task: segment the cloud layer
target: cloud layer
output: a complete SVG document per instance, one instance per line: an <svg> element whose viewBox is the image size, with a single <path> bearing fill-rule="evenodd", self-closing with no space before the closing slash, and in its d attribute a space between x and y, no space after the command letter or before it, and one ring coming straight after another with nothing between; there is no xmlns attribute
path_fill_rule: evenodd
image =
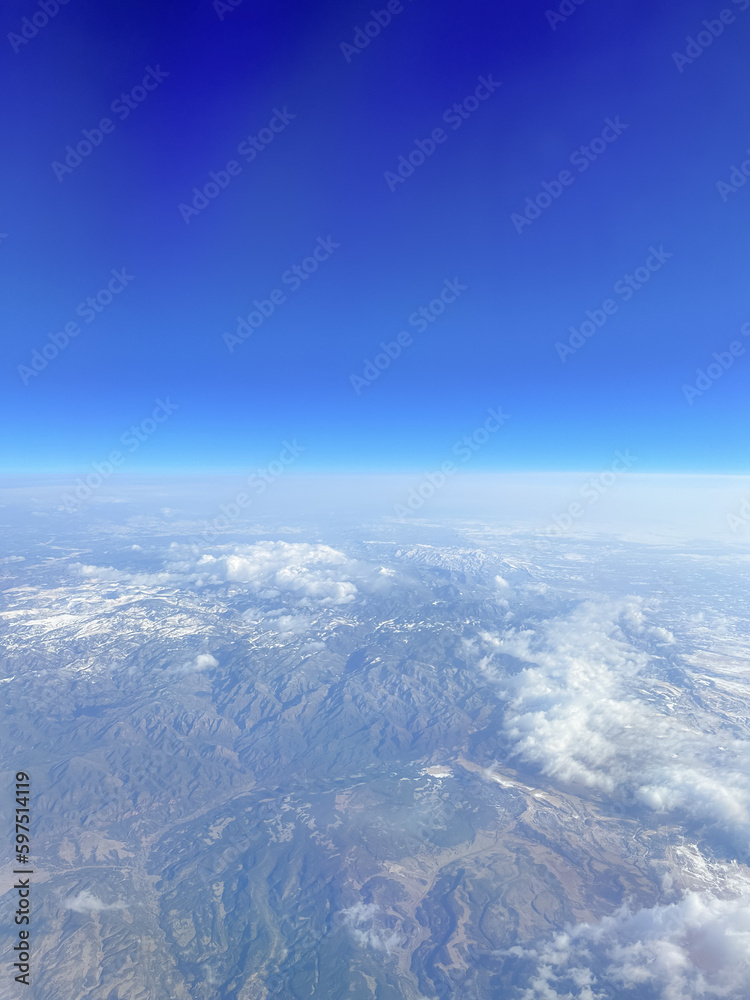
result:
<svg viewBox="0 0 750 1000"><path fill-rule="evenodd" d="M674 640L666 629L648 624L639 601L632 599L616 602L586 602L567 617L548 620L535 629L511 630L499 635L481 634L478 666L497 689L506 705L502 730L514 753L551 777L595 789L620 801L717 829L728 836L744 860L750 843L750 743L715 716L703 719L697 706L684 700L684 692L661 678L652 666L661 651ZM525 665L513 674L504 667L504 655Z"/></svg>
<svg viewBox="0 0 750 1000"><path fill-rule="evenodd" d="M538 949L513 948L507 953L530 962L533 967L519 1000L595 1000L617 998L637 1000L704 1000L745 1000L750 982L750 883L735 873L736 897L720 899L708 892L690 892L679 902L631 912L626 906L597 924L582 923L558 935Z"/></svg>
<svg viewBox="0 0 750 1000"><path fill-rule="evenodd" d="M110 567L101 567L79 564L76 568L80 575L108 582L120 582L143 587L184 586L205 586L231 583L245 587L251 592L268 599L283 597L301 604L316 605L345 605L355 600L358 590L354 579L367 574L343 553L327 545L278 541L263 541L250 545L233 546L230 552L205 553L192 546L173 544L164 568L152 573L131 573Z"/></svg>
<svg viewBox="0 0 750 1000"><path fill-rule="evenodd" d="M75 896L66 898L62 906L77 913L83 913L98 912L106 910L117 910L125 908L125 904L121 902L110 904L105 903L88 890L83 890Z"/></svg>
<svg viewBox="0 0 750 1000"><path fill-rule="evenodd" d="M351 907L341 910L340 914L355 940L361 945L379 951L391 952L402 940L401 935L395 930L382 926L384 912L379 905L359 902Z"/></svg>

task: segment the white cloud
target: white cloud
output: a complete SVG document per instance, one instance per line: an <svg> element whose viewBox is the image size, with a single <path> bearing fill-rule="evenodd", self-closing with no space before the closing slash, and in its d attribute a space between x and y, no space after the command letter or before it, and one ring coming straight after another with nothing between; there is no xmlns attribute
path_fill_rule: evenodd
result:
<svg viewBox="0 0 750 1000"><path fill-rule="evenodd" d="M385 951L389 953L402 942L401 935L396 931L378 925L382 920L383 909L378 905L359 902L351 907L344 909L340 913L356 941L361 945L377 951Z"/></svg>
<svg viewBox="0 0 750 1000"><path fill-rule="evenodd" d="M209 569L228 581L246 584L256 593L272 595L283 593L315 603L332 604L344 604L353 601L357 592L356 585L352 582L347 557L341 552L326 545L279 542L259 542L231 555L203 556L197 564L200 569Z"/></svg>
<svg viewBox="0 0 750 1000"><path fill-rule="evenodd" d="M660 813L672 812L727 833L745 857L750 841L750 745L713 716L703 720L696 705L681 709L682 691L655 677L648 668L654 655L639 646L661 645L673 636L647 622L639 601L632 599L618 602L587 602L565 618L548 620L535 630L510 630L500 635L482 634L479 667L497 687L506 705L503 728L515 754L553 778L583 785ZM508 673L502 665L502 653L527 664L520 672ZM726 749L717 757L719 745Z"/></svg>
<svg viewBox="0 0 750 1000"><path fill-rule="evenodd" d="M213 655L206 653L200 653L193 659L174 668L174 673L180 675L197 673L202 671L219 665L218 661Z"/></svg>
<svg viewBox="0 0 750 1000"><path fill-rule="evenodd" d="M309 632L313 621L310 617L303 615L282 614L279 609L266 613L262 620L265 627L270 629L281 635L301 635Z"/></svg>
<svg viewBox="0 0 750 1000"><path fill-rule="evenodd" d="M531 968L519 1000L593 1000L600 997L639 1000L746 1000L750 977L750 881L736 870L733 874L734 898L719 898L709 892L689 892L680 902L632 911L626 906L596 924L582 923L568 929L535 949L512 948L506 953L531 962Z"/></svg>
<svg viewBox="0 0 750 1000"><path fill-rule="evenodd" d="M163 568L151 573L131 573L109 567L76 564L74 568L82 577L107 582L119 582L140 588L202 586L230 583L245 587L264 599L287 598L303 605L315 606L348 604L354 601L358 593L357 580L367 591L380 590L391 585L370 568L350 559L342 552L324 544L262 541L254 544L234 546L228 551L201 552L194 546L173 544L170 548L170 556Z"/></svg>
<svg viewBox="0 0 750 1000"><path fill-rule="evenodd" d="M88 890L83 890L75 896L64 899L63 906L67 909L80 913L98 912L105 910L116 910L125 908L125 903L121 902L110 904L105 903Z"/></svg>

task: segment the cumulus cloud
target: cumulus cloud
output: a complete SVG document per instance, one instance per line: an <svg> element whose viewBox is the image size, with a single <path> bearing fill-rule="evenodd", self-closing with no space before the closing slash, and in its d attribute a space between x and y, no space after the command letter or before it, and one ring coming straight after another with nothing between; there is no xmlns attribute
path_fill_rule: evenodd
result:
<svg viewBox="0 0 750 1000"><path fill-rule="evenodd" d="M219 665L218 660L212 655L207 653L203 653L197 655L194 659L186 663L181 667L177 668L177 673L185 674L196 673Z"/></svg>
<svg viewBox="0 0 750 1000"><path fill-rule="evenodd" d="M284 614L279 608L268 612L263 616L262 621L265 627L283 636L288 635L301 635L309 632L313 619L304 615Z"/></svg>
<svg viewBox="0 0 750 1000"><path fill-rule="evenodd" d="M198 568L207 570L228 581L245 584L261 596L274 597L284 593L316 603L333 604L346 604L354 600L358 589L351 579L347 557L341 552L326 545L313 545L305 543L262 542L246 547L245 551L219 556L205 555L198 561Z"/></svg>
<svg viewBox="0 0 750 1000"><path fill-rule="evenodd" d="M613 997L636 1000L745 1000L750 982L750 880L735 873L736 892L733 898L720 898L708 892L690 892L677 903L631 911L627 906L596 924L580 923L534 949L512 948L507 953L530 965L518 1000L595 1000Z"/></svg>
<svg viewBox="0 0 750 1000"><path fill-rule="evenodd" d="M388 953L401 942L401 935L395 930L382 926L384 911L379 905L359 902L351 907L341 910L340 914L355 939L360 945Z"/></svg>
<svg viewBox="0 0 750 1000"><path fill-rule="evenodd" d="M587 602L567 617L549 620L534 629L509 630L499 635L482 634L478 665L506 702L503 729L513 753L556 779L583 785L660 813L672 812L726 832L745 857L750 839L750 746L716 718L701 720L698 707L681 708L684 692L653 676L651 647L673 641L671 633L646 621L640 601L627 600L619 602ZM523 664L523 669L511 671L504 666L505 656Z"/></svg>
<svg viewBox="0 0 750 1000"><path fill-rule="evenodd" d="M121 902L109 904L105 903L88 890L83 890L75 896L66 898L63 905L66 909L81 913L97 912L107 910L116 910L125 908L125 903Z"/></svg>
<svg viewBox="0 0 750 1000"><path fill-rule="evenodd" d="M253 544L234 546L228 551L201 552L194 546L173 544L170 548L170 557L163 567L153 572L132 573L114 568L78 564L73 568L80 576L105 582L119 582L140 587L206 586L230 583L243 587L265 599L285 598L309 606L345 605L354 601L358 593L357 581L368 591L378 590L387 585L372 569L350 559L342 552L327 545L279 541L264 541Z"/></svg>

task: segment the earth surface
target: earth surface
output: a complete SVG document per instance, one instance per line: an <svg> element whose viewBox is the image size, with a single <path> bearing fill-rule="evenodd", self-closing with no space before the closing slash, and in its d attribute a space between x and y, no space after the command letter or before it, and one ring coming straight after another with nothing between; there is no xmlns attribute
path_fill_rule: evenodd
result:
<svg viewBox="0 0 750 1000"><path fill-rule="evenodd" d="M2 565L4 795L10 804L15 771L29 772L32 786L32 995L40 1000L186 1000L324 997L328 1000L686 998L746 998L750 981L750 733L746 550L709 541L678 545L611 534L546 536L501 519L265 515L212 528L216 501L149 487L68 512L51 486L35 494L5 489L3 513L14 541ZM12 855L4 851L1 928L6 962L15 942Z"/></svg>

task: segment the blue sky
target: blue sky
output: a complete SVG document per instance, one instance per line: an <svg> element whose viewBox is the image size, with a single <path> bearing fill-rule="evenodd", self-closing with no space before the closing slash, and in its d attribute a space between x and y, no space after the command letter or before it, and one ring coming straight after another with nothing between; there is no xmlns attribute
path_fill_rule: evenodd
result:
<svg viewBox="0 0 750 1000"><path fill-rule="evenodd" d="M574 470L608 466L616 449L632 449L640 471L747 472L747 393L750 352L747 253L750 189L731 169L750 159L749 0L676 4L587 0L562 21L546 15L560 5L483 2L304 3L243 0L235 7L206 0L105 5L74 0L47 17L33 0L11 0L3 8L4 135L0 263L4 309L1 369L6 471L80 472L118 448L126 453L125 471L233 471L268 463L289 440L304 445L299 471L396 471L435 468L499 406L511 417L473 457L473 470ZM237 317L249 318L256 300L268 313L245 340L236 339ZM145 421L142 446L128 455L121 439ZM172 402L168 418L150 427L157 400ZM384 356L380 343L399 343L399 357ZM596 330L575 338L589 312Z"/></svg>

